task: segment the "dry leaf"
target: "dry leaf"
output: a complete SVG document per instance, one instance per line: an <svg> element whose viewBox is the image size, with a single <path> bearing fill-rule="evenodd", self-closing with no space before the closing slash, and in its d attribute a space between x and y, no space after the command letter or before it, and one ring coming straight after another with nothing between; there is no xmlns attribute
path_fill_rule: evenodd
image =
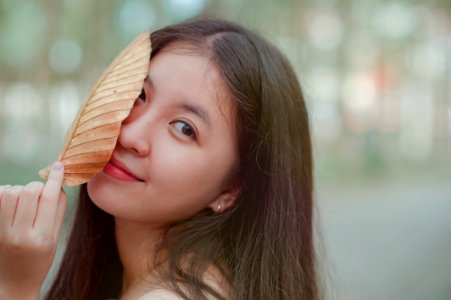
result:
<svg viewBox="0 0 451 300"><path fill-rule="evenodd" d="M128 116L135 100L141 92L144 80L147 75L151 49L150 36L149 32L143 32L124 49L105 71L98 81L78 113L67 135L64 147L58 158L65 166L64 185L70 186L79 185L88 181L96 174L101 171L109 160L115 147L120 131L121 122ZM47 180L50 166L38 172L40 176Z"/></svg>

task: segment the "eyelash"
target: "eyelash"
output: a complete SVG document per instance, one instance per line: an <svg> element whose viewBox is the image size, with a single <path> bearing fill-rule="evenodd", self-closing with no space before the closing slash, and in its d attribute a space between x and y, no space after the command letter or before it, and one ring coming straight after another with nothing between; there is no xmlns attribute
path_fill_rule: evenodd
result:
<svg viewBox="0 0 451 300"><path fill-rule="evenodd" d="M138 99L141 99L142 102L145 102L146 100L146 94L144 90L145 89L142 89L140 95L139 94Z"/></svg>
<svg viewBox="0 0 451 300"><path fill-rule="evenodd" d="M182 132L181 133L186 136L190 138L191 140L196 141L197 139L197 134L194 128L189 122L181 120L177 120L173 122L171 122L171 124L177 131L177 128L173 125L177 123L182 123L187 127L188 127L192 134L191 136L186 134ZM137 100L139 99L144 103L147 99L146 94L144 89L142 89L140 94L137 99Z"/></svg>
<svg viewBox="0 0 451 300"><path fill-rule="evenodd" d="M188 122L181 120L177 120L173 122L171 122L171 124L175 129L176 130L182 134L186 136L192 140L195 141L197 140L197 134L193 126ZM192 135L188 135L184 133L177 130L177 127L173 124L177 124L178 123L183 123L186 127L190 128L189 129L192 133Z"/></svg>

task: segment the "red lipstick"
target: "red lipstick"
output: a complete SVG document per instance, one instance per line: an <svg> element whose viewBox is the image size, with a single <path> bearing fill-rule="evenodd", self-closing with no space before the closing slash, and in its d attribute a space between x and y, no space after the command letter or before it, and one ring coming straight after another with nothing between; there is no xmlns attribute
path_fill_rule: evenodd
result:
<svg viewBox="0 0 451 300"><path fill-rule="evenodd" d="M112 159L106 165L103 170L103 172L112 177L123 181L138 181L142 182L143 181L127 170L125 166L122 166L119 162Z"/></svg>

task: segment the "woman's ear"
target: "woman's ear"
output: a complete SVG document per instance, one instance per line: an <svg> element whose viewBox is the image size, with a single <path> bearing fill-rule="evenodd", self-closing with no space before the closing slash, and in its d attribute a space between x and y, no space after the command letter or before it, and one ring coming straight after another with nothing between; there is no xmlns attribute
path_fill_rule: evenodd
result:
<svg viewBox="0 0 451 300"><path fill-rule="evenodd" d="M211 209L217 214L219 214L230 208L234 206L239 195L241 191L241 185L237 184L234 184L231 188L227 190L220 193L208 206Z"/></svg>

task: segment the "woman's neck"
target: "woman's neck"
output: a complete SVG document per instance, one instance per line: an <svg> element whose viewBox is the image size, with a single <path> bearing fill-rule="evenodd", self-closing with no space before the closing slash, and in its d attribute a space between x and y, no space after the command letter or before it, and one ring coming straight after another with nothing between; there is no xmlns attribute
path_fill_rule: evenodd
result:
<svg viewBox="0 0 451 300"><path fill-rule="evenodd" d="M135 299L139 294L147 292L141 289L142 285L144 279L151 281L149 274L151 270L155 268L155 263L153 259L155 255L155 247L160 240L162 235L162 230L153 228L147 224L132 222L126 220L115 218L115 230L116 240L119 256L124 270L123 277L122 295L121 299Z"/></svg>

